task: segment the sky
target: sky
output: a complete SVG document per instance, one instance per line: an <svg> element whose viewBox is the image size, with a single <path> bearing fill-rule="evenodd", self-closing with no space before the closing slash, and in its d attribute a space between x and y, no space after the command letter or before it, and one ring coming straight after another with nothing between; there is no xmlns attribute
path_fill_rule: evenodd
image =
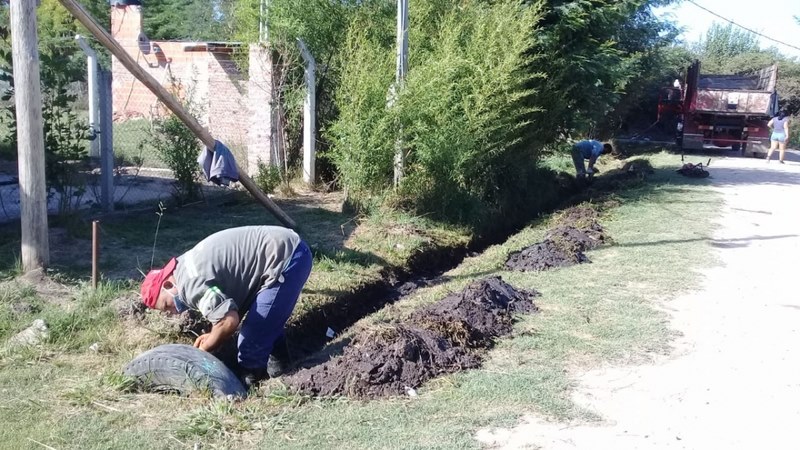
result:
<svg viewBox="0 0 800 450"><path fill-rule="evenodd" d="M756 2L752 0L693 0L698 4L717 14L762 34L800 48L800 24L795 20L794 15L800 17L800 0L766 0L762 2ZM679 26L685 28L682 39L687 42L696 42L703 36L712 23L716 22L727 25L725 21L701 9L688 1L684 0L676 4L655 10L660 14L670 18ZM774 46L785 55L800 57L800 50L791 48L760 37L762 48Z"/></svg>

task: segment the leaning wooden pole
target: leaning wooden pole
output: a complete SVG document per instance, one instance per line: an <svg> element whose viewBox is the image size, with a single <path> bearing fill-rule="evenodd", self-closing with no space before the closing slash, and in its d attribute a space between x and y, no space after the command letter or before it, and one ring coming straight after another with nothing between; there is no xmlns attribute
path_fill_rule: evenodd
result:
<svg viewBox="0 0 800 450"><path fill-rule="evenodd" d="M137 64L129 54L75 0L59 0L64 7L91 32L94 37L117 58L128 71L141 82L173 113L210 149L215 148L215 140L209 131L198 122L196 118L189 114L176 98L153 77ZM268 196L264 194L247 174L239 168L240 182L251 194L285 226L292 228L297 228L296 223L271 200Z"/></svg>
<svg viewBox="0 0 800 450"><path fill-rule="evenodd" d="M10 0L10 14L15 102L16 106L21 219L21 254L22 264L24 272L47 267L49 263L49 253L47 195L45 176L45 162L38 46L36 12L37 2L30 0Z"/></svg>

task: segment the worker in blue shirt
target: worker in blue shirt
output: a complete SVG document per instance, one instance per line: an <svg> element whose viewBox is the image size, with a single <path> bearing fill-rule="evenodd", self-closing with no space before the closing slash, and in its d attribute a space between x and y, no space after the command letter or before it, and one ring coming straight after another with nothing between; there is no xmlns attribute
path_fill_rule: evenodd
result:
<svg viewBox="0 0 800 450"><path fill-rule="evenodd" d="M598 170L594 167L599 155L606 154L613 152L613 147L608 143L604 143L594 140L583 140L576 143L572 148L572 157L579 180L583 178L588 174L592 175ZM588 166L588 170L585 164L585 160L589 161Z"/></svg>

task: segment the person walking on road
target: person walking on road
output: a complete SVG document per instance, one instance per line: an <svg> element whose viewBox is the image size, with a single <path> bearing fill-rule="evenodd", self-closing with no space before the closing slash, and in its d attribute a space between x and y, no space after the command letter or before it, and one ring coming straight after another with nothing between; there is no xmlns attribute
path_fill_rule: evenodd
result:
<svg viewBox="0 0 800 450"><path fill-rule="evenodd" d="M149 271L141 286L142 301L147 307L175 314L191 309L197 310L213 324L210 332L197 337L193 346L206 351L213 351L234 334L241 323L238 341L238 360L240 367L240 376L248 387L256 384L281 370L279 361L289 356L278 354L286 347L276 346L283 340L284 327L294 308L312 267L312 255L308 246L293 230L275 226L249 226L222 230L207 237L181 256L171 259L162 269Z"/></svg>
<svg viewBox="0 0 800 450"><path fill-rule="evenodd" d="M778 115L774 117L768 122L768 126L773 129L771 136L771 145L766 158L767 164L770 161L772 153L776 148L780 148L779 161L783 165L787 143L789 139L789 119L786 115L785 111L781 111Z"/></svg>
<svg viewBox="0 0 800 450"><path fill-rule="evenodd" d="M571 154L578 178L583 179L588 174L591 176L598 171L594 166L600 155L611 153L614 148L608 143L604 143L594 140L583 140L576 143L572 148ZM587 169L585 163L586 159L589 161Z"/></svg>

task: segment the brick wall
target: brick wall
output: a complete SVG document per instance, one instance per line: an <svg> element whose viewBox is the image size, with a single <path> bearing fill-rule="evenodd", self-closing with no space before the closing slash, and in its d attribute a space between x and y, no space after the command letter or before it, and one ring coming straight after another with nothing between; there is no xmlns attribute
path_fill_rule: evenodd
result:
<svg viewBox="0 0 800 450"><path fill-rule="evenodd" d="M111 34L140 66L167 88L180 85L179 96L185 100L189 98L197 108L198 118L216 138L225 143L233 150L241 166L251 174L255 171L257 159L270 163L271 114L270 101L268 60L263 60L269 53L256 47L255 52L261 58L248 76L241 74L231 58L231 49L223 46L209 48L208 43L151 41L142 34L142 6L111 6ZM112 63L113 84L112 89L114 118L117 122L136 118L148 118L160 112L156 97L114 57Z"/></svg>
<svg viewBox="0 0 800 450"><path fill-rule="evenodd" d="M270 163L279 159L273 156L272 137L275 133L272 117L272 94L270 81L271 77L271 63L269 49L254 45L250 47L249 56L248 104L250 113L249 117L248 144L248 171L252 174L256 171L258 162Z"/></svg>
<svg viewBox="0 0 800 450"><path fill-rule="evenodd" d="M247 143L247 127L249 114L247 100L247 83L245 78L236 66L229 53L219 52L209 53L207 69L208 77L208 124L211 134L223 141L232 149L243 150Z"/></svg>

